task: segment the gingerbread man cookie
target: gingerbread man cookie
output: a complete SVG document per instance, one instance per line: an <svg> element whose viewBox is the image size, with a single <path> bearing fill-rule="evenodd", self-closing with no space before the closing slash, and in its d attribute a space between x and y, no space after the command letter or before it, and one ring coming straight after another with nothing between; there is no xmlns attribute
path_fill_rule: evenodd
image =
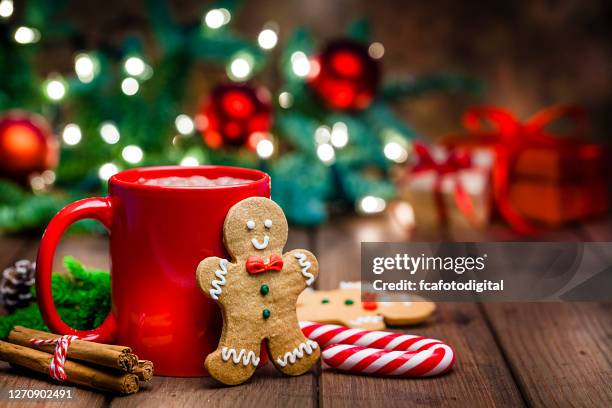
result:
<svg viewBox="0 0 612 408"><path fill-rule="evenodd" d="M236 204L228 211L223 228L224 244L230 256L230 260L214 257L205 258L197 268L198 283L204 294L219 303L223 317L223 330L217 350L206 357L205 366L212 377L228 385L240 384L249 379L258 365L261 341L265 339L271 359L278 369L287 375L299 375L305 373L319 359L320 353L317 343L306 338L300 330L296 313L297 298L306 287L312 285L318 274L318 263L313 254L305 250L295 250L281 255L288 236L287 220L281 208L270 199L252 196Z"/></svg>
<svg viewBox="0 0 612 408"><path fill-rule="evenodd" d="M373 297L372 301L362 302L361 297L360 282L342 282L340 289L325 291L306 291L298 298L297 311L300 321L311 321L321 323L338 324L353 328L360 328L370 330L382 330L389 326L400 326L416 324L425 321L435 310L435 304L415 295L408 295L400 299L387 299L392 301L382 301Z"/></svg>

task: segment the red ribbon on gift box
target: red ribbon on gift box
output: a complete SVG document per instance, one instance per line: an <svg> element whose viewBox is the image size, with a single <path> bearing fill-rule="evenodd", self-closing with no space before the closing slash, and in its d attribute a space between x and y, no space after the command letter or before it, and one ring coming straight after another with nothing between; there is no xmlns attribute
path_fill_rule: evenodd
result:
<svg viewBox="0 0 612 408"><path fill-rule="evenodd" d="M538 112L526 121L521 123L512 113L504 109L490 106L476 107L467 110L463 116L463 125L468 131L468 138L462 140L471 143L493 147L495 151L495 160L492 177L494 198L498 210L511 227L517 232L528 235L536 233L538 229L521 215L511 204L509 193L511 172L520 153L528 148L551 148L555 149L570 148L579 145L588 125L585 111L578 106L562 105L549 107ZM568 119L572 121L573 127L566 137L560 138L554 133L547 130L548 125L560 119Z"/></svg>
<svg viewBox="0 0 612 408"><path fill-rule="evenodd" d="M459 176L459 171L473 167L471 154L466 151L450 150L444 160L438 161L434 160L430 150L426 145L415 142L413 148L417 158L415 165L411 167L410 174L413 175L428 171L435 171L435 177L433 190L441 224L445 226L448 225L448 215L442 191L443 180L447 177L452 177L454 184L454 197L457 206L470 222L473 222L475 215L472 201L467 193Z"/></svg>

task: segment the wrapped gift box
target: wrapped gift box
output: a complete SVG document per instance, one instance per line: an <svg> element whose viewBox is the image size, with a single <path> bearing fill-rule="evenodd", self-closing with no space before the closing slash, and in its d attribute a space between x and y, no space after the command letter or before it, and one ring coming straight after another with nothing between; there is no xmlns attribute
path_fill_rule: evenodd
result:
<svg viewBox="0 0 612 408"><path fill-rule="evenodd" d="M603 150L599 145L586 144L574 144L557 148L548 147L544 148L528 148L518 154L513 170L513 176L521 179L526 178L554 183L577 182L585 180L594 180L601 179L605 173L604 156Z"/></svg>
<svg viewBox="0 0 612 408"><path fill-rule="evenodd" d="M593 181L560 184L554 183L546 183L528 180L514 180L510 187L510 199L514 208L529 219L551 226L559 226L565 223L593 218L606 213L609 207L609 200L606 182L601 179Z"/></svg>
<svg viewBox="0 0 612 408"><path fill-rule="evenodd" d="M517 157L510 186L510 199L514 207L527 218L551 226L559 226L565 223L592 218L607 212L609 205L609 196L605 173L604 153L601 147L590 144L577 144L572 147L531 149L527 149Z"/></svg>
<svg viewBox="0 0 612 408"><path fill-rule="evenodd" d="M486 150L481 151L472 153L472 167L442 174L435 170L427 170L410 173L399 185L400 198L406 201L413 207L415 226L420 229L432 229L439 228L445 221L448 228L479 228L488 224L491 210L490 166L492 161L492 155ZM462 188L471 202L473 211L469 217L457 204L456 191L456 183L460 183ZM432 150L432 155L436 161L443 161L447 153L444 149L436 148ZM440 209L437 197L439 193L444 210ZM437 180L440 176L442 179L436 192Z"/></svg>
<svg viewBox="0 0 612 408"><path fill-rule="evenodd" d="M445 138L444 145L454 148L462 148L467 150L489 148L491 152L504 153L510 160L495 162L493 171L502 170L508 177L502 181L494 179L500 185L493 186L495 206L513 229L520 233L531 234L538 231L538 225L559 226L565 223L588 219L606 212L609 208L609 196L606 174L606 162L604 149L600 146L582 141L587 120L583 109L573 106L555 106L541 110L522 124L510 112L494 107L476 107L465 112L463 120L468 132L461 136L452 136ZM571 119L573 126L563 135L549 132L547 126L560 119ZM505 164L510 165L507 169L501 168Z"/></svg>

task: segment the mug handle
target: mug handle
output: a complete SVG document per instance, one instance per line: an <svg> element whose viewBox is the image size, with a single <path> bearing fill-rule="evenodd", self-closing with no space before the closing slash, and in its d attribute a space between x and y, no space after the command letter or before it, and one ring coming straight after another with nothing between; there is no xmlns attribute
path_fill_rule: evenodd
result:
<svg viewBox="0 0 612 408"><path fill-rule="evenodd" d="M111 312L99 327L91 330L82 331L73 328L64 323L58 313L53 300L51 281L53 261L57 245L63 233L70 224L82 219L89 218L97 220L110 230L112 219L112 206L109 198L87 198L70 204L60 210L50 222L41 239L36 262L36 296L43 320L52 332L64 335L75 335L85 339L103 343L111 343L115 340L117 332L117 324Z"/></svg>

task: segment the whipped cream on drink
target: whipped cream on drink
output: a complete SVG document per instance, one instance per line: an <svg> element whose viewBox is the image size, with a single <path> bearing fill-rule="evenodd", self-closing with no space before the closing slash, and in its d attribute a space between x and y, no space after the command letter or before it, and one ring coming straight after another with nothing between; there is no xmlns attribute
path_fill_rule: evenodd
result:
<svg viewBox="0 0 612 408"><path fill-rule="evenodd" d="M196 176L184 177L177 177L177 176L158 178L153 178L149 179L141 178L137 181L141 184L169 187L197 187L220 186L225 186L251 183L254 180L243 179L226 176L215 178L210 178L194 175Z"/></svg>

